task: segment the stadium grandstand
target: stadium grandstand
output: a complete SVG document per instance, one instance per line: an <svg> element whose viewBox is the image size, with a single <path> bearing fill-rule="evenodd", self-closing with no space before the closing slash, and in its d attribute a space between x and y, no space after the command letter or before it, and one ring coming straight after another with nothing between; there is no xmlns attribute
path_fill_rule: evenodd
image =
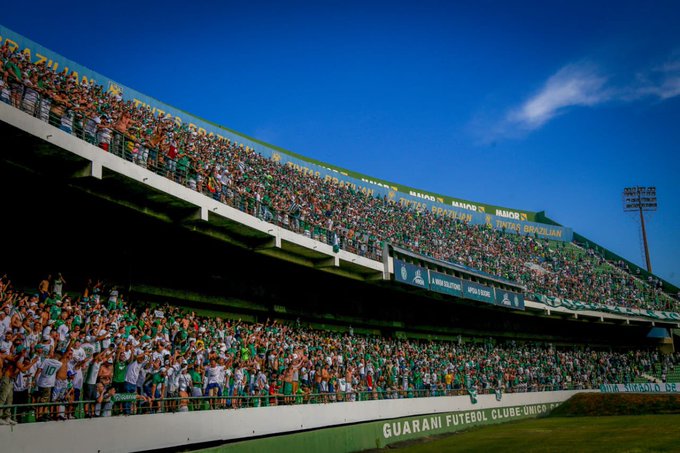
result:
<svg viewBox="0 0 680 453"><path fill-rule="evenodd" d="M379 440L367 427L383 420L461 412L468 417L495 420L509 407L517 417L538 415L579 391L597 391L604 385L661 385L678 382L677 328L680 321L679 289L539 213L476 203L405 187L308 159L215 125L156 101L68 60L0 26L2 70L0 81L0 184L5 214L0 286L0 436L15 452L41 449L59 429L64 442L82 438L83 450L138 451L164 448L200 449L267 436L344 429L335 451L349 451L385 445L416 430L412 422L377 424ZM418 434L444 430L442 418L418 420ZM114 433L123 429L137 433L120 445ZM158 436L160 424L169 432L162 440Z"/></svg>

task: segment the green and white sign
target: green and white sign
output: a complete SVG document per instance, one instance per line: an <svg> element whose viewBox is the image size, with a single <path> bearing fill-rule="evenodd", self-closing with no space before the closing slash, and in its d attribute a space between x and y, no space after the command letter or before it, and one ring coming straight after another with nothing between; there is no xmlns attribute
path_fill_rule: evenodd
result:
<svg viewBox="0 0 680 453"><path fill-rule="evenodd" d="M488 303L493 305L495 302L495 297L494 288L484 285L467 281L463 281L463 297L470 299Z"/></svg>
<svg viewBox="0 0 680 453"><path fill-rule="evenodd" d="M393 420L382 423L382 436L385 440L389 439L388 443L416 438L426 435L443 433L455 431L474 426L483 425L546 415L560 403L548 403L522 406L501 407L468 411L455 412Z"/></svg>
<svg viewBox="0 0 680 453"><path fill-rule="evenodd" d="M628 315L646 317L658 320L669 321L680 321L680 314L675 312L658 311L628 308L630 307L615 306L593 303L587 303L538 294L534 294L534 298L540 302L552 307L564 307L576 311L588 310L605 312L623 315Z"/></svg>
<svg viewBox="0 0 680 453"><path fill-rule="evenodd" d="M680 393L680 383L632 383L630 384L604 384L600 386L600 391L603 393Z"/></svg>
<svg viewBox="0 0 680 453"><path fill-rule="evenodd" d="M459 297L463 295L462 283L461 279L442 273L430 270L429 275L429 286L431 291L442 293Z"/></svg>
<svg viewBox="0 0 680 453"><path fill-rule="evenodd" d="M425 289L428 289L428 270L425 268L401 261L402 260L394 259L394 275L396 281Z"/></svg>
<svg viewBox="0 0 680 453"><path fill-rule="evenodd" d="M497 288L495 289L496 303L497 305L509 308L524 310L525 307L523 294Z"/></svg>

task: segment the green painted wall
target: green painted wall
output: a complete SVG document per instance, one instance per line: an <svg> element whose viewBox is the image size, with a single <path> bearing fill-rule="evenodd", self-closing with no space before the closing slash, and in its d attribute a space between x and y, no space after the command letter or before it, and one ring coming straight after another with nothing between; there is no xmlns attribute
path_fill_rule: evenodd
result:
<svg viewBox="0 0 680 453"><path fill-rule="evenodd" d="M384 447L390 444L427 436L450 433L473 427L542 416L546 415L561 403L547 403L519 406L503 407L401 418L336 427L225 444L217 447L199 450L202 453L221 453L225 452L254 453L265 451L287 452L320 451L327 453L344 453Z"/></svg>

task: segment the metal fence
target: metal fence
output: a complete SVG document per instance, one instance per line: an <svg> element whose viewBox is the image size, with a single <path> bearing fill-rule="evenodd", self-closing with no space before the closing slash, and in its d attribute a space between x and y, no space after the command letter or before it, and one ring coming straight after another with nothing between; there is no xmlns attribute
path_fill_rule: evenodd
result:
<svg viewBox="0 0 680 453"><path fill-rule="evenodd" d="M243 396L223 395L225 396L175 397L153 399L137 394L108 394L100 401L83 401L17 404L0 406L0 414L10 414L11 419L19 423L30 423L43 421L77 419L135 415L142 414L171 413L217 410L234 410L242 408L249 408L290 405L324 404L331 403L454 396L469 395L466 389L446 389L438 388L427 390L411 389L407 390L359 391L328 393L317 393L299 392L291 395L273 394L266 394ZM517 393L582 389L581 387L566 385L544 385L532 387L521 387L507 390L507 393ZM493 389L483 389L478 394L493 394L497 392Z"/></svg>

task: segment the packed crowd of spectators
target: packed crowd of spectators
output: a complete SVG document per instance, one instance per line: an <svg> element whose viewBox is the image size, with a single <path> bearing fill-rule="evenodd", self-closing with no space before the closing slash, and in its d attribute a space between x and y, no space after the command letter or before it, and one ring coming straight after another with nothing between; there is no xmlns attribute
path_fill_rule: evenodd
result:
<svg viewBox="0 0 680 453"><path fill-rule="evenodd" d="M117 93L105 91L102 86L80 81L73 75L55 71L43 62L34 65L25 53L10 50L6 41L0 52L2 71L0 82L0 99L91 143L234 207L297 232L371 258L381 259L382 243L389 242L435 258L455 262L521 283L531 292L585 302L648 309L677 311L678 303L663 293L659 285L647 284L609 264L593 250L583 251L573 245L493 230L483 225L470 225L455 219L364 193L352 187L304 173L294 167L280 164L228 139L198 133L196 129L175 121L170 115L157 115L147 106L137 106Z"/></svg>
<svg viewBox="0 0 680 453"><path fill-rule="evenodd" d="M662 362L658 351L611 352L588 349L557 348L547 343L497 343L490 338L480 342L407 340L354 334L350 327L341 333L316 330L293 321L290 325L274 321L250 323L198 316L193 312L170 306L145 306L129 303L119 289L90 281L81 293L66 292L66 279L60 274L42 279L34 293L17 292L6 275L0 281L0 424L14 423L11 410L3 405L53 402L57 405L38 408L38 419L73 418L77 405L71 403L81 401L85 416L109 416L115 411L126 414L160 409L160 400L167 398L164 410L187 411L198 403L191 397L211 396L209 407L237 407L243 404L290 404L310 401L312 395L317 402L350 401L360 398L398 398L462 393L471 389L482 392L510 392L594 388L604 383L628 383L646 373L655 373ZM663 365L674 367L679 356L665 356Z"/></svg>

